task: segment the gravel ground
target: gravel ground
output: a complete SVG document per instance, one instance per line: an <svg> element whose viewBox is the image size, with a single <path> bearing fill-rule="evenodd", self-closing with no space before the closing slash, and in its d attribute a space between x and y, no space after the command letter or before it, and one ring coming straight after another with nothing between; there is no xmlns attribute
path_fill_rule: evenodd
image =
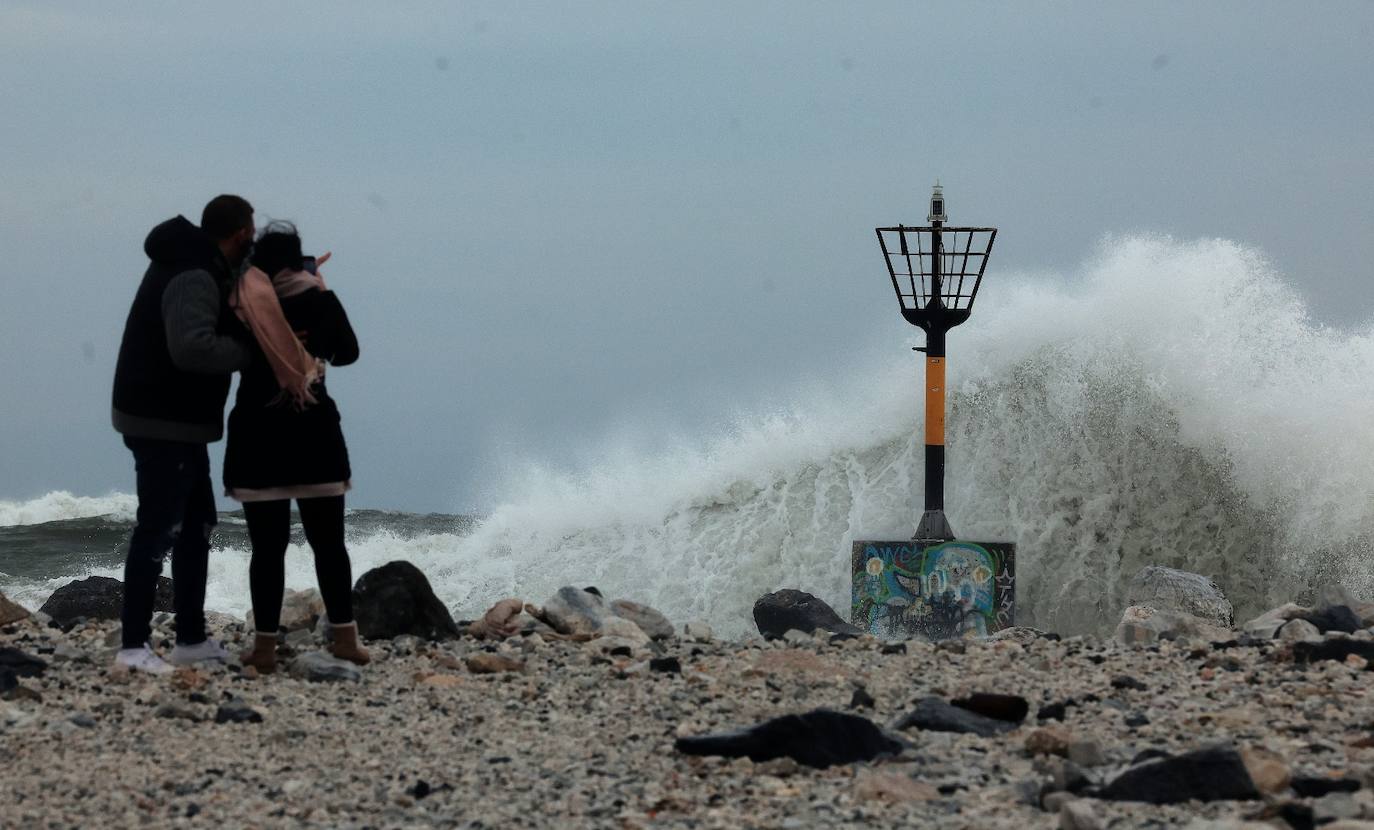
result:
<svg viewBox="0 0 1374 830"><path fill-rule="evenodd" d="M308 682L283 673L252 679L232 663L161 678L125 675L110 668L112 623L92 623L64 633L29 620L0 631L0 644L49 660L49 668L0 700L0 825L7 827L513 827L857 827L901 825L960 828L1123 827L1279 827L1346 818L1327 827L1374 827L1352 819L1374 818L1374 709L1363 659L1296 666L1280 644L1223 648L1174 641L1137 649L1088 638L892 647L870 639L666 643L661 651L680 660L681 672L655 671L639 656L604 655L598 646L526 636L493 645L466 638L432 645L408 637L370 644L375 659L357 682ZM1031 712L1019 729L991 737L911 729L900 733L911 745L898 758L817 770L785 759L763 762L685 756L674 749L674 738L751 725L771 717L826 707L890 724L924 697L956 698L976 691L1026 697ZM1184 751L1219 742L1244 750L1265 769L1264 799L1159 806L1042 794L1071 757L1094 783L1109 781L1143 750ZM1304 798L1288 787L1288 777L1349 781L1356 791ZM220 618L216 633L236 648L243 645L238 624ZM224 704L242 713L261 722L215 722ZM519 670L476 673L501 662L479 652L519 660ZM1073 701L1056 721L1054 704ZM855 706L858 689L873 703Z"/></svg>

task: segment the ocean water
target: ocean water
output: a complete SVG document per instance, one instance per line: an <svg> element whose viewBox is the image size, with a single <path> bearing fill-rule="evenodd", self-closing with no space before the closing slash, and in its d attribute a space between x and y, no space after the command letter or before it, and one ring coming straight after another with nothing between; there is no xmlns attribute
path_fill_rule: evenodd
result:
<svg viewBox="0 0 1374 830"><path fill-rule="evenodd" d="M971 321L951 335L947 513L960 538L1016 542L1018 622L1070 633L1105 629L1120 615L1128 579L1145 564L1158 563L1214 576L1243 614L1309 594L1322 582L1339 581L1374 598L1374 326L1335 330L1311 323L1293 286L1256 251L1229 241L1132 236L1108 239L1072 276L991 273ZM919 362L882 357L868 369L822 390L802 390L785 409L741 418L733 430L650 456L623 454L594 468L568 472L520 458L500 505L482 517L354 511L348 523L355 573L396 558L415 562L458 616L471 616L505 595L541 602L562 584L597 585L604 593L652 603L678 622L703 618L728 635L751 630L750 607L759 594L781 587L803 587L846 611L852 539L910 537L922 503ZM60 583L88 573L118 575L135 502L125 493L91 498L55 493L28 502L0 502L0 590L33 608ZM247 610L247 546L240 517L226 513L216 540L207 602L211 608L241 614ZM288 585L306 588L315 582L309 553L296 544L288 555Z"/></svg>

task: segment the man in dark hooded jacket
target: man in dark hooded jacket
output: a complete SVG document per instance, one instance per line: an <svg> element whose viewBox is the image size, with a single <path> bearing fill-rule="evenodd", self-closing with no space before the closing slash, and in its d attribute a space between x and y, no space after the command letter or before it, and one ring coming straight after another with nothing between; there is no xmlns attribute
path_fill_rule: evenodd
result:
<svg viewBox="0 0 1374 830"><path fill-rule="evenodd" d="M228 651L205 635L204 607L210 534L218 521L206 445L222 438L224 408L233 372L250 364L251 350L239 337L246 337L227 303L228 290L251 249L254 231L252 206L239 196L219 195L205 206L199 228L180 215L153 228L144 244L150 262L129 312L119 354L113 388L113 425L134 455L139 505L125 565L122 646L115 663L134 670L163 674L173 671L149 646L156 584L167 552L171 552L177 641L170 660L178 664L227 659Z"/></svg>

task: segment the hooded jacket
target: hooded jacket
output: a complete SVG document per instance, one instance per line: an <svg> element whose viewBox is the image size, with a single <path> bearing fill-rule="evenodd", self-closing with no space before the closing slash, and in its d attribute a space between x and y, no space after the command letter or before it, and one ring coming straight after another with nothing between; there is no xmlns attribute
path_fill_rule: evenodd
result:
<svg viewBox="0 0 1374 830"><path fill-rule="evenodd" d="M252 354L241 339L243 330L224 300L233 277L229 264L212 238L181 215L155 226L143 245L150 261L127 318L113 382L113 427L125 436L203 444L219 440L223 433L223 418L232 372L248 365Z"/></svg>

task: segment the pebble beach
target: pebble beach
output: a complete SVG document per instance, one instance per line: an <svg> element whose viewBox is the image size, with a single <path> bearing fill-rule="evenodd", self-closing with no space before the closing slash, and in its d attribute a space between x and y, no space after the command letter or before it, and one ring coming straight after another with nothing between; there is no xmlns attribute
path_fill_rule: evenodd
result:
<svg viewBox="0 0 1374 830"><path fill-rule="evenodd" d="M552 639L535 632L493 642L466 637L431 643L410 635L370 643L374 660L354 677L324 679L307 671L321 643L308 631L283 646L283 671L259 678L234 663L180 669L168 677L132 675L111 668L116 622L84 622L65 632L33 616L0 629L0 647L43 662L0 699L0 803L5 827L634 828L660 827L757 828L912 826L964 828L1241 827L1374 827L1374 713L1364 646L1374 646L1369 630L1307 637L1337 643L1344 659L1295 660L1294 638L1211 643L1187 637L1135 646L1093 637L1059 639L1021 630L1002 640L885 643L871 637L811 636L794 631L779 639L716 640L705 629L636 647ZM898 752L874 760L814 768L785 757L765 761L684 754L676 739L743 728L777 717L818 709L857 715L885 728L905 744ZM1257 793L1249 798L1157 804L1093 796L1133 763L1217 746L1242 756ZM1020 698L1028 705L1024 717L988 735L899 725L922 699L957 700L977 692ZM235 649L245 645L242 621L214 615L213 634ZM158 635L170 646L165 614Z"/></svg>

